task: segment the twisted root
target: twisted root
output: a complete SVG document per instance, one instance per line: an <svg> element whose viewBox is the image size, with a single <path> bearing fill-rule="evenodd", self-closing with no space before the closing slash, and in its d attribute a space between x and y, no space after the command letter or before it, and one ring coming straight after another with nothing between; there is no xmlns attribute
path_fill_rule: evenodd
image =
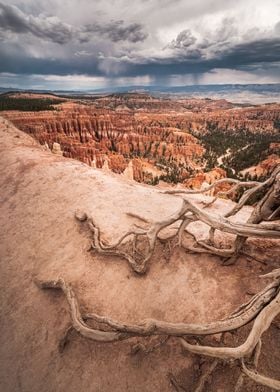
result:
<svg viewBox="0 0 280 392"><path fill-rule="evenodd" d="M255 349L255 354L254 365L257 366L258 359L260 352L260 344L256 351L256 347L259 343L262 335L269 327L274 319L280 312L280 268L262 277L266 278L273 278L273 282L267 285L261 292L257 294L249 301L241 306L225 319L207 324L172 323L158 320L150 319L144 320L136 324L128 324L113 320L107 317L98 315L93 313L82 315L78 301L74 292L70 284L65 282L63 278L49 281L44 281L36 280L37 286L42 289L60 289L64 294L68 303L72 322L72 326L67 329L63 342L67 341L68 333L75 329L82 336L93 341L104 342L110 342L119 341L135 337L139 337L165 335L165 339L155 346L162 345L171 336L178 337L184 349L197 354L214 357L215 360L207 371L201 378L197 387L197 391L202 391L204 385L210 373L214 370L217 365L217 359L225 359L227 360L238 359L242 360L242 371L249 377L257 382L275 389L279 388L279 381L261 375L248 369L244 363L243 359L251 354ZM189 344L183 337L189 335L203 336L235 330L243 326L254 319L253 326L246 341L241 345L237 347L212 347ZM92 327L87 324L87 320L94 320L100 327ZM241 386L243 382L243 377L238 380ZM106 331L102 326L106 326Z"/></svg>
<svg viewBox="0 0 280 392"><path fill-rule="evenodd" d="M179 194L183 195L194 194L201 194L207 192L222 183L228 183L235 184L228 192L219 192L210 203L205 203L204 207L212 205L217 200L218 196L225 195L227 196L240 188L249 188L242 196L239 201L229 212L224 215L225 219L237 214L241 209L249 200L252 196L260 192L266 192L265 196L261 199L255 208L246 224L260 224L261 228L263 220L267 221L276 220L280 215L280 165L278 165L273 172L268 180L262 183L254 181L248 182L243 182L238 180L227 178L219 180L202 190L172 190L166 191L163 193L172 194ZM200 247L192 247L190 250L202 253L210 253L227 258L224 263L226 265L230 265L235 263L248 237L255 236L248 232L247 236L243 234L234 233L237 237L232 247L225 250L214 247L214 238L215 230L227 231L222 228L216 227L210 223L204 222L210 225L209 239L208 243L204 241L196 242ZM265 226L270 229L274 228L278 232L280 228L279 225L272 226Z"/></svg>
<svg viewBox="0 0 280 392"><path fill-rule="evenodd" d="M256 321L260 327L253 327L253 335L264 333L265 327L270 325L269 320L274 318L276 313L280 311L278 308L280 295L279 290L279 278L275 278L273 282L266 286L261 292L257 294L249 301L241 306L227 318L219 321L206 324L174 323L153 319L147 319L135 324L129 324L116 321L105 316L101 316L94 313L86 314L82 316L76 296L70 284L59 278L58 280L44 281L36 280L37 286L42 289L58 289L63 291L69 306L73 327L78 332L83 336L89 339L99 341L111 341L127 339L133 336L141 336L162 335L173 336L196 335L209 335L238 329L251 321L257 316ZM90 319L100 324L104 324L113 331L103 331L89 327L85 322ZM195 346L194 350L204 349L205 347ZM183 341L185 347L188 349L187 342ZM266 320L264 323L263 318Z"/></svg>
<svg viewBox="0 0 280 392"><path fill-rule="evenodd" d="M198 252L203 252L215 254L219 256L235 258L239 253L243 245L248 237L265 238L280 238L280 224L266 222L260 223L263 208L267 208L265 201L271 200L271 191L264 200L257 207L257 212L253 212L252 216L247 223L238 223L232 222L227 218L237 211L240 206L236 207L227 214L227 217L221 216L216 216L203 210L188 200L183 199L181 207L174 213L170 216L159 222L154 223L147 229L137 227L123 235L116 243L109 245L105 245L100 237L100 230L91 217L84 213L76 212L75 216L79 221L83 222L87 221L89 227L93 234L92 248L96 249L100 254L114 255L126 259L134 271L138 273L145 273L148 261L152 257L157 239L160 231L176 222L180 222L179 226L174 234L179 236L179 244L182 245L182 237L187 227L190 223L198 220L206 224L210 227L210 242L213 242L215 230L226 232L237 236L235 243L230 249L220 249L203 241L196 241L198 247L193 247L189 249ZM137 252L137 244L140 237L148 242L143 256ZM132 246L132 253L119 249L130 237ZM267 186L268 181L260 186ZM245 198L240 203L244 203ZM227 264L231 264L232 259Z"/></svg>
<svg viewBox="0 0 280 392"><path fill-rule="evenodd" d="M182 346L189 351L198 354L224 359L239 359L244 357L250 355L255 348L263 333L268 329L271 324L273 320L280 312L280 293L279 291L275 298L267 305L263 309L258 315L255 320L251 331L245 342L241 345L237 347L214 347L206 346L194 345L187 343L184 339L180 339Z"/></svg>
<svg viewBox="0 0 280 392"><path fill-rule="evenodd" d="M242 360L242 370L244 373L244 374L257 383L262 385L276 390L277 391L279 391L280 389L280 381L271 378L260 374L256 371L249 370L246 366L243 359Z"/></svg>

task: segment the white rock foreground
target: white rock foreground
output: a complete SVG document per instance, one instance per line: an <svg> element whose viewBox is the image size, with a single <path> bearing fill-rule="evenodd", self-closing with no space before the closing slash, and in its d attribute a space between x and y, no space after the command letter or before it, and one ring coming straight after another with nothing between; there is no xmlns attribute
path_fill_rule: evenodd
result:
<svg viewBox="0 0 280 392"><path fill-rule="evenodd" d="M103 172L76 161L54 155L37 144L32 138L18 130L0 116L0 176L1 190L0 267L1 313L0 336L0 390L9 392L20 391L170 391L171 387L166 374L175 369L192 373L194 358L187 354L183 355L179 344L173 339L149 356L131 356L130 351L132 342L128 341L111 344L100 344L89 342L75 334L62 355L58 351L58 343L70 322L67 304L63 295L50 291L40 291L34 283L34 278L53 279L61 276L72 284L84 311L93 311L122 321L133 322L147 318L154 318L178 322L204 322L221 318L249 298L248 292L258 290L266 284L258 279L258 274L271 267L241 258L235 267L222 267L217 257L189 254L179 249L175 249L169 261L157 254L152 258L147 275L140 277L135 275L124 260L113 257L109 258L87 252L90 235L74 218L75 209L83 210L94 217L96 223L100 226L103 238L110 242L118 238L136 223L143 226L143 222L126 214L130 212L140 215L153 222L170 214L180 207L180 198L160 193L160 189L138 184L120 176ZM276 241L259 241L252 241L251 248L261 256L266 253L267 262L275 254L274 263L279 256L275 252ZM231 207L232 203L220 200L211 207L212 212L223 213ZM204 237L207 233L206 226L193 223L193 232ZM250 207L245 207L237 218L244 222L250 213ZM193 201L199 203L206 198L192 196ZM140 340L145 344L150 341Z"/></svg>

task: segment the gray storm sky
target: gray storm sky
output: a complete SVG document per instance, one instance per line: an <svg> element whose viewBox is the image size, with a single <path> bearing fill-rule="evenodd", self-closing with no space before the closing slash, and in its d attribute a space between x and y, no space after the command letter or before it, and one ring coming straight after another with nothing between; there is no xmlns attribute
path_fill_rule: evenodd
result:
<svg viewBox="0 0 280 392"><path fill-rule="evenodd" d="M65 89L86 89L122 85L147 85L151 84L168 85L232 83L271 83L280 82L280 0L141 0L137 1L127 0L44 0L0 0L0 86L9 87Z"/></svg>

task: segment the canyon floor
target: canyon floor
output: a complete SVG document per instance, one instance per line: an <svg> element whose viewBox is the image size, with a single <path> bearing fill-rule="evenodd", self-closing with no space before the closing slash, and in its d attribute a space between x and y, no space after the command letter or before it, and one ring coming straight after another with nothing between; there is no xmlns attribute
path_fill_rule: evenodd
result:
<svg viewBox="0 0 280 392"><path fill-rule="evenodd" d="M62 353L58 350L59 342L71 322L65 296L52 290L42 291L34 283L35 278L54 279L62 277L72 284L84 311L92 311L126 322L136 322L148 317L177 322L207 322L220 319L227 315L261 289L267 283L258 276L280 265L279 241L250 240L245 250L253 257L240 257L236 265L224 267L218 257L188 253L180 248L168 249L162 244L158 244L145 276L137 276L122 258L103 256L88 251L91 234L74 219L74 212L79 209L92 216L100 227L102 237L111 242L117 239L134 225L144 225L143 221L126 213L141 215L152 223L180 208L181 198L162 193L160 188L136 183L119 175L92 168L75 160L55 155L43 148L31 137L20 131L5 119L0 117L1 245L0 283L1 297L0 354L0 390L5 392L98 391L102 392L141 391L175 391L170 380L174 376L184 391L194 391L202 372L211 364L212 360L183 351L176 338L171 338L150 353L134 352L133 347L137 342L149 347L163 338L135 338L122 342L103 344L89 341L74 333ZM271 377L280 379L280 323L277 319L263 337L263 347L259 367L262 372ZM239 367L221 361L206 385L205 391L233 391L240 372ZM234 346L243 341L249 330L247 325L237 334L225 333L225 345ZM219 200L208 209L217 214L227 211L232 205L231 201ZM246 378L242 391L258 391L269 392L269 388L261 387ZM208 228L202 224L194 223L191 230L198 236L205 236ZM252 208L246 206L238 215L239 221L246 221ZM200 206L208 196L192 196L192 200ZM213 336L212 344L221 345L220 336Z"/></svg>

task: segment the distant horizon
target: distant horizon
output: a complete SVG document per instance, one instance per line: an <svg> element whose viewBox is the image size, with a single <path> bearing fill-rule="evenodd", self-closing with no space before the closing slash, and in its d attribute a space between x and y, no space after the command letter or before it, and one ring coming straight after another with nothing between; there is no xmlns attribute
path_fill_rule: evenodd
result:
<svg viewBox="0 0 280 392"><path fill-rule="evenodd" d="M197 89L205 87L246 87L261 86L259 87L268 86L279 86L279 94L280 92L280 82L275 82L271 83L216 83L194 84L186 84L167 86L162 85L158 84L136 85L117 85L101 87L79 87L58 89L48 88L37 88L32 86L28 87L6 86L0 85L0 90L8 90L31 91L63 91L80 92L101 91L106 90L110 91L110 89L115 90L136 89L143 90L147 89L148 90L155 89L168 90L184 88L192 88Z"/></svg>
<svg viewBox="0 0 280 392"><path fill-rule="evenodd" d="M266 84L262 83L239 84L204 84L172 86L149 85L145 86L141 85L119 86L109 86L102 88L97 88L55 89L44 89L4 87L0 87L0 94L17 92L22 93L27 92L40 94L50 94L72 96L98 96L114 94L125 94L130 93L147 94L152 96L159 97L194 99L206 99L219 100L223 99L229 102L240 104L247 104L251 105L259 104L280 103L280 83L272 83Z"/></svg>

